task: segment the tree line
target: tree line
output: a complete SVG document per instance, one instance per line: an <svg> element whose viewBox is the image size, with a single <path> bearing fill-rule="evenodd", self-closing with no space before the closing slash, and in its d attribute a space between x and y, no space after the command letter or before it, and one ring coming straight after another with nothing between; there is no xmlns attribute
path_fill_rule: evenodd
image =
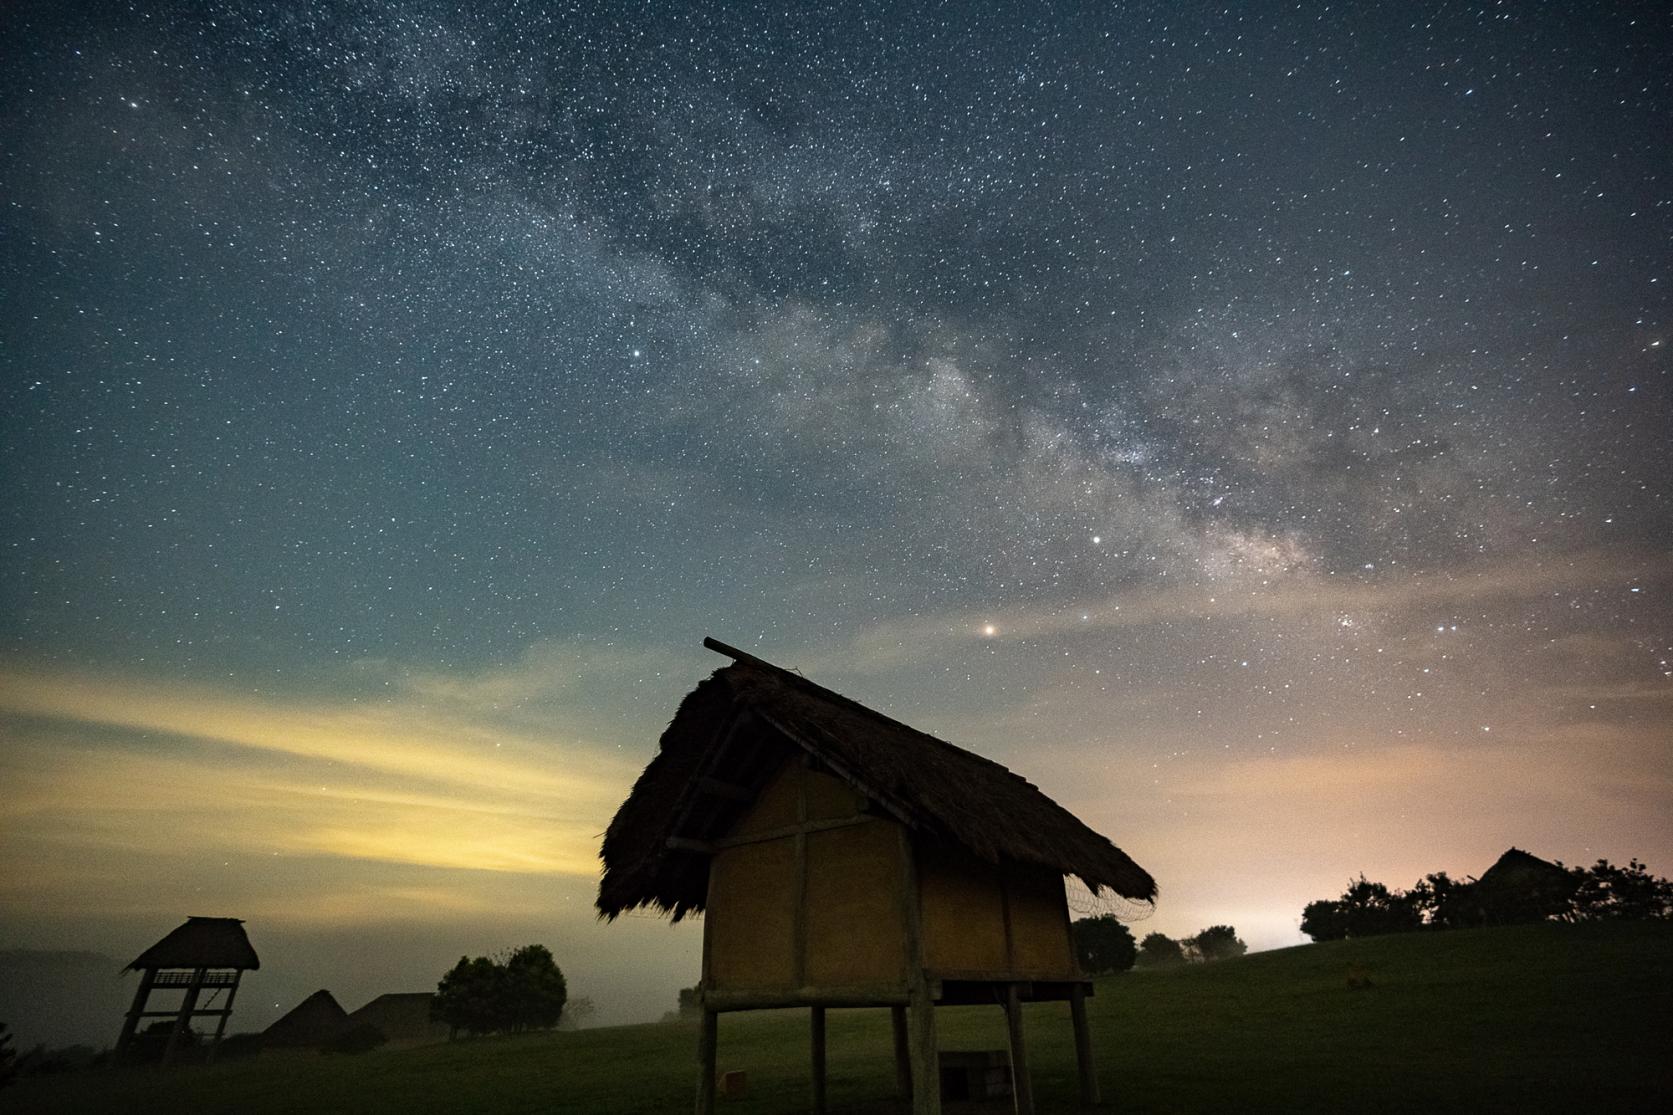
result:
<svg viewBox="0 0 1673 1115"><path fill-rule="evenodd" d="M1577 922L1622 919L1673 919L1673 882L1650 875L1645 865L1634 858L1624 868L1601 858L1590 868L1566 868L1560 863L1542 865L1551 870L1525 870L1506 882L1454 880L1444 872L1429 873L1408 890L1393 889L1359 875L1339 898L1314 900L1304 908L1300 927L1314 942L1431 929L1450 929L1554 920Z"/></svg>
<svg viewBox="0 0 1673 1115"><path fill-rule="evenodd" d="M1070 928L1082 971L1095 975L1127 971L1134 967L1162 967L1194 961L1210 961L1243 955L1248 949L1231 925L1212 926L1192 936L1175 940L1155 931L1136 942L1130 930L1112 914L1075 921Z"/></svg>

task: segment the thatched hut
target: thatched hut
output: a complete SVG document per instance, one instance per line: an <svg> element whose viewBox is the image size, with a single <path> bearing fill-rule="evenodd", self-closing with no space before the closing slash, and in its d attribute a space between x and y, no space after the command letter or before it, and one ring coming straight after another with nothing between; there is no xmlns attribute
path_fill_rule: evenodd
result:
<svg viewBox="0 0 1673 1115"><path fill-rule="evenodd" d="M262 1032L262 1048L318 1048L337 1036L349 1027L349 1015L328 990L321 989L313 993Z"/></svg>
<svg viewBox="0 0 1673 1115"><path fill-rule="evenodd" d="M1157 893L1152 877L1115 846L1005 767L909 727L790 672L712 640L704 644L735 659L688 694L604 838L598 909L608 919L641 906L673 916L704 913L699 1113L713 1109L717 1014L731 1010L800 1006L813 1009L813 1108L824 1109L824 1012L827 1007L888 1005L895 1012L897 1067L917 1113L940 1112L934 1006L998 1002L1006 1008L1019 1110L1032 1111L1019 1004L1033 999L1071 1002L1084 1100L1098 1099L1083 1002L1091 984L1079 970L1070 936L1063 877L1073 874L1093 890L1149 902Z"/></svg>
<svg viewBox="0 0 1673 1115"><path fill-rule="evenodd" d="M1465 924L1490 925L1536 922L1560 915L1568 910L1578 885L1578 879L1564 868L1512 846L1473 883L1461 888L1456 900L1459 920Z"/></svg>
<svg viewBox="0 0 1673 1115"><path fill-rule="evenodd" d="M373 1026L384 1035L390 1045L398 1047L449 1041L452 1032L448 1024L432 1018L432 1006L435 999L435 992L422 991L405 993L387 993L378 996L349 1015L350 1024Z"/></svg>
<svg viewBox="0 0 1673 1115"><path fill-rule="evenodd" d="M260 963L239 918L193 916L142 953L123 970L141 972L141 981L119 1036L115 1053L119 1061L133 1039L141 1019L151 1017L175 1019L163 1056L164 1065L170 1062L193 1017L207 1016L218 1019L208 1057L212 1061L232 1011L242 971L259 969ZM158 991L183 991L179 1005L170 1009L146 1010L151 995ZM200 1007L200 994L209 989L211 998ZM214 1004L224 992L226 1001L217 1009Z"/></svg>

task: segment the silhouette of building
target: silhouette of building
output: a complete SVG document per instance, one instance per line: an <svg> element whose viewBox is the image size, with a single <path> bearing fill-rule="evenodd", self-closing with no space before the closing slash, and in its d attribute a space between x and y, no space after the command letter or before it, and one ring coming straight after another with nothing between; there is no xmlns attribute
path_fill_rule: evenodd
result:
<svg viewBox="0 0 1673 1115"><path fill-rule="evenodd" d="M259 970L260 962L239 919L193 916L140 955L123 970L141 972L141 980L119 1036L114 1056L120 1061L132 1043L141 1020L147 1018L174 1018L161 1059L165 1065L171 1062L194 1017L212 1017L218 1019L207 1058L212 1061L228 1022L243 970ZM152 994L182 992L178 1005L163 1009L147 1009ZM200 1003L203 991L209 990L211 998ZM219 1008L214 1005L224 993L225 1001Z"/></svg>
<svg viewBox="0 0 1673 1115"><path fill-rule="evenodd" d="M1514 924L1544 920L1567 912L1578 885L1576 878L1564 868L1512 846L1476 880L1463 888L1456 902L1463 924L1486 925Z"/></svg>
<svg viewBox="0 0 1673 1115"><path fill-rule="evenodd" d="M645 906L673 916L704 913L698 1112L713 1109L717 1016L726 1011L801 1006L812 1008L812 1108L824 1111L825 1010L842 1006L890 1006L894 1017L897 1077L918 1115L941 1111L934 1005L999 1003L1006 1009L1018 1110L1033 1111L1020 1008L1022 1001L1065 1000L1071 1003L1083 1101L1098 1102L1084 1002L1092 987L1078 967L1070 933L1063 877L1077 875L1089 888L1147 902L1155 896L1154 880L1128 856L1023 779L1000 765L923 733L744 652L707 639L705 645L734 659L688 695L604 837L598 909L608 918Z"/></svg>
<svg viewBox="0 0 1673 1115"><path fill-rule="evenodd" d="M264 1048L317 1048L346 1030L350 1025L349 1016L328 990L320 989L309 996L264 1031L262 1043Z"/></svg>
<svg viewBox="0 0 1673 1115"><path fill-rule="evenodd" d="M431 1019L431 1007L436 995L432 991L407 993L387 993L379 996L350 1014L348 1018L351 1025L368 1024L378 1029L392 1046L408 1046L447 1041L452 1033L447 1023Z"/></svg>

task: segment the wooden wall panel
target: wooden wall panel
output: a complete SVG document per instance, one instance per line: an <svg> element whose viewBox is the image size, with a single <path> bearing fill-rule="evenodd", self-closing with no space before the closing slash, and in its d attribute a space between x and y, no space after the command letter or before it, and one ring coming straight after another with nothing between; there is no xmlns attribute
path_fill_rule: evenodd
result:
<svg viewBox="0 0 1673 1115"><path fill-rule="evenodd" d="M1076 975L1067 926L1063 880L1061 874L1050 869L1014 867L1007 874L1007 893L1010 906L1014 964L1019 971L1037 975L1055 975L1066 980Z"/></svg>
<svg viewBox="0 0 1673 1115"><path fill-rule="evenodd" d="M926 967L932 972L961 971L1001 971L1007 967L1004 915L999 879L996 869L961 851L920 846L918 864Z"/></svg>
<svg viewBox="0 0 1673 1115"><path fill-rule="evenodd" d="M808 907L806 977L810 987L836 987L884 983L905 984L905 928L902 922L900 844L895 823L879 819L848 827L810 833L807 838L808 869L806 890Z"/></svg>
<svg viewBox="0 0 1673 1115"><path fill-rule="evenodd" d="M807 816L809 820L820 820L852 817L860 812L862 799L849 785L834 775L817 771L806 771L803 776L807 795Z"/></svg>
<svg viewBox="0 0 1673 1115"><path fill-rule="evenodd" d="M714 856L711 867L708 907L705 914L710 983L716 990L750 990L793 986L795 838L783 838L723 850Z"/></svg>

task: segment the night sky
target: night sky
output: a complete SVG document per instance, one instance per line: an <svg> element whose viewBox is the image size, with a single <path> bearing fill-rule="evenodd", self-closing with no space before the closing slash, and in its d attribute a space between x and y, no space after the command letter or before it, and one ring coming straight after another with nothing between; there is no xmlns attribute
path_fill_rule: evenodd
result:
<svg viewBox="0 0 1673 1115"><path fill-rule="evenodd" d="M243 1023L258 1025L321 985L346 1002L430 986L457 956L542 940L606 1021L656 1017L696 978L699 932L643 920L594 924L597 840L686 690L723 661L699 646L711 633L1018 770L1156 875L1163 898L1140 934L1232 923L1255 948L1295 943L1301 906L1365 874L1404 887L1428 870L1477 875L1511 844L1573 864L1635 856L1673 874L1673 382L1673 17L1665 4L754 4L286 3L5 4L0 26L0 946L99 948L125 962L189 914L243 916L265 964Z"/></svg>

